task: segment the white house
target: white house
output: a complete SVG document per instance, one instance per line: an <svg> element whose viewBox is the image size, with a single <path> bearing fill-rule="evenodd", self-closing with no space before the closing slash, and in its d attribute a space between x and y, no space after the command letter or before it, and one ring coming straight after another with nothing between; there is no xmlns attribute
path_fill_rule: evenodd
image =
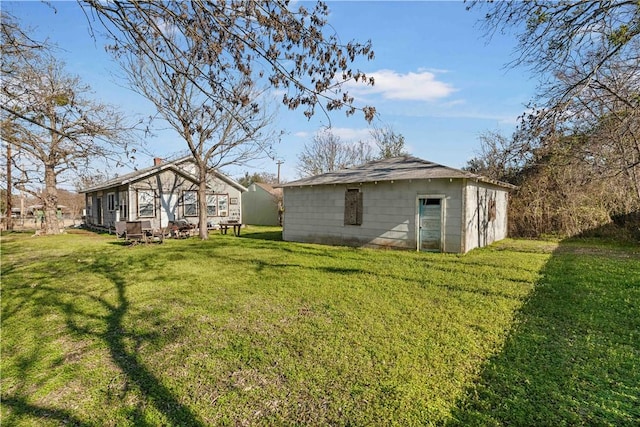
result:
<svg viewBox="0 0 640 427"><path fill-rule="evenodd" d="M283 240L290 241L387 248L396 248L457 253L465 253L472 249L485 246L507 236L507 210L509 193L515 186L410 156L405 156L369 162L362 166L323 174L283 184L284 211Z"/></svg>
<svg viewBox="0 0 640 427"><path fill-rule="evenodd" d="M266 183L253 183L247 188L247 192L243 194L242 200L243 222L247 224L260 225L271 225L276 226L281 224L282 188L275 188L271 185Z"/></svg>
<svg viewBox="0 0 640 427"><path fill-rule="evenodd" d="M81 190L86 196L86 209L85 222L89 227L113 228L116 221L150 220L153 228L158 229L166 227L170 221L183 218L193 224L198 224L198 203L196 169L191 157L184 157L167 163L156 157L153 166L130 173ZM210 226L231 220L242 222L241 197L246 188L224 175L216 171L212 171L207 186L207 218Z"/></svg>

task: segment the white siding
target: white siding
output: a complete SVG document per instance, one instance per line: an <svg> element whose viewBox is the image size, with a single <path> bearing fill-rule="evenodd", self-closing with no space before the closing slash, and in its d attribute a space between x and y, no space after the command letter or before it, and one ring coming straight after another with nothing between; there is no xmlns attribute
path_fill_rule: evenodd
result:
<svg viewBox="0 0 640 427"><path fill-rule="evenodd" d="M217 194L228 194L228 209L226 217L218 216L212 217L208 217L208 223L217 224L230 220L234 220L239 222L243 222L241 205L242 207L242 195L243 193L234 186L227 182L212 176L209 181L209 192Z"/></svg>
<svg viewBox="0 0 640 427"><path fill-rule="evenodd" d="M243 222L247 224L262 225L279 225L278 210L278 198L254 183L249 186L247 192L243 194L242 202L243 216Z"/></svg>
<svg viewBox="0 0 640 427"><path fill-rule="evenodd" d="M91 213L86 217L87 224L108 227L113 227L115 223L117 208L112 211L108 210L107 193L115 192L116 198L116 204L119 205L120 201L119 197L121 192L125 192L128 196L127 205L128 215L126 219L131 220L147 219L151 221L153 228L160 228L166 226L166 222L161 224L162 220L161 210L164 209L166 218L164 221L181 218L185 219L183 206L180 199L185 191L197 191L197 185L171 170L166 170L128 184L116 186L102 191L87 193L87 199L91 199ZM211 175L208 192L218 194L228 195L226 216L216 216L208 217L208 222L216 224L230 220L242 221L241 201L242 193L236 187L217 177ZM155 200L154 217L138 218L138 211L137 190L149 190L154 192ZM100 198L102 205L102 221L98 216L97 205ZM191 216L186 218L190 222L197 223L199 217ZM164 206L167 199L175 202L176 206ZM166 195L175 195L172 197L163 197Z"/></svg>

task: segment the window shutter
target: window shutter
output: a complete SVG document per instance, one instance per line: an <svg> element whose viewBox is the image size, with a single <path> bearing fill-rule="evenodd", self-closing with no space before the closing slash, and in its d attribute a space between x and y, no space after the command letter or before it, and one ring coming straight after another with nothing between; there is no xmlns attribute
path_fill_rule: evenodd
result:
<svg viewBox="0 0 640 427"><path fill-rule="evenodd" d="M345 200L344 223L346 225L361 225L362 223L363 200L362 193L357 189L348 189L345 193Z"/></svg>

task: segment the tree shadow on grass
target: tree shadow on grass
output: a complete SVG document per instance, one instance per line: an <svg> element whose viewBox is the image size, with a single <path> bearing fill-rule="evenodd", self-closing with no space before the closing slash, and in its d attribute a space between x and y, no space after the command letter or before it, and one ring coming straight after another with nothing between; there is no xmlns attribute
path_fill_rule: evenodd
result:
<svg viewBox="0 0 640 427"><path fill-rule="evenodd" d="M77 418L71 413L69 411L30 404L25 397L7 396L2 396L2 404L12 408L13 412L16 417L25 415L39 419L43 419L59 421L61 424L79 427L92 426L93 424L85 422ZM4 418L5 425L9 425L10 419Z"/></svg>
<svg viewBox="0 0 640 427"><path fill-rule="evenodd" d="M204 425L192 410L181 403L161 381L148 370L140 360L136 352L128 350L125 341L126 336L123 319L129 307L125 292L126 288L126 283L113 266L108 263L98 260L91 266L91 270L96 273L100 273L112 281L116 288L117 294L117 303L113 305L103 300L103 304L108 310L108 314L105 319L107 328L105 332L100 336L108 345L112 361L118 366L129 381L136 385L148 403L150 403L169 420L171 425L184 425L195 426ZM135 425L144 424L144 416L138 410L134 416ZM139 349L143 337L133 336L138 344L134 348Z"/></svg>
<svg viewBox="0 0 640 427"><path fill-rule="evenodd" d="M450 426L534 425L539 426L574 425L640 425L640 256L638 252L622 251L618 253L580 248L561 243L543 270L543 276L517 318L516 325L508 337L504 348L485 365L479 379L453 411Z"/></svg>
<svg viewBox="0 0 640 427"><path fill-rule="evenodd" d="M103 296L95 296L79 291L50 288L45 285L38 286L38 290L46 292L39 297L43 303L59 307L64 314L67 331L76 336L92 337L106 344L111 360L124 376L129 387L139 391L141 401L137 408L131 408L128 418L132 425L149 425L148 416L142 406L150 406L163 415L168 425L203 426L204 424L194 412L180 401L145 365L137 353L143 343L160 338L150 334L139 334L128 332L123 320L130 307L126 295L127 283L118 270L124 266L117 266L108 261L108 257L100 257L84 267L89 273L101 275L109 280L115 288L115 301L111 302ZM3 421L8 422L15 417L22 418L57 420L64 424L83 426L95 424L81 419L68 410L33 404L19 390L15 393L2 395L2 405L11 409L10 418ZM106 310L106 314L85 311L77 304L78 300L88 298ZM20 369L26 373L36 360L25 360ZM96 320L105 327L86 326L82 323ZM131 341L135 342L135 346L127 345ZM62 298L60 293L67 294Z"/></svg>
<svg viewBox="0 0 640 427"><path fill-rule="evenodd" d="M240 237L250 239L260 240L275 241L282 241L282 230L264 230L258 229L257 231L253 231L249 230L242 230Z"/></svg>

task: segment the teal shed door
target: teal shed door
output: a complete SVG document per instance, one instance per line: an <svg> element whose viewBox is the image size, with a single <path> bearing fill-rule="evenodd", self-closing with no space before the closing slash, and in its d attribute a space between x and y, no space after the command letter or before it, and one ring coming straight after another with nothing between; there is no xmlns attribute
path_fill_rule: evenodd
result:
<svg viewBox="0 0 640 427"><path fill-rule="evenodd" d="M424 198L419 200L419 232L420 250L425 251L441 251L442 217L442 199L436 198Z"/></svg>

